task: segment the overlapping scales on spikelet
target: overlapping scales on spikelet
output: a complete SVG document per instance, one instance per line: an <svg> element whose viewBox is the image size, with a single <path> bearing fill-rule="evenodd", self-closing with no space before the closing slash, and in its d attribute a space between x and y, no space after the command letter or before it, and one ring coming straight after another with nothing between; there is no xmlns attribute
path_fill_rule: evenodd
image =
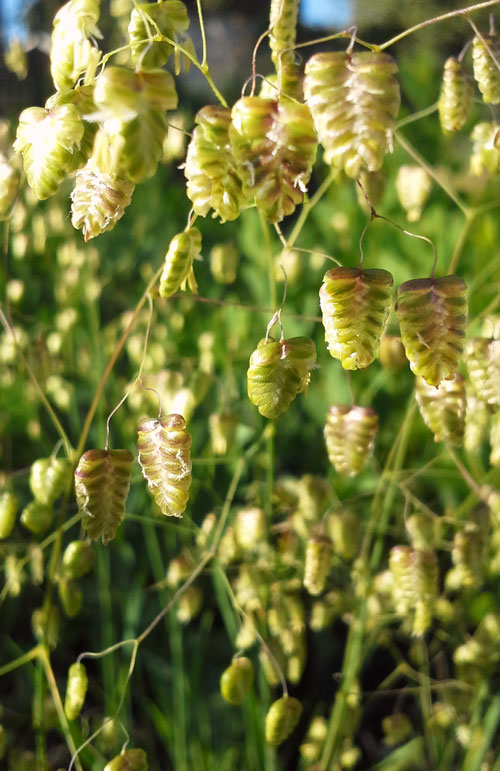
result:
<svg viewBox="0 0 500 771"><path fill-rule="evenodd" d="M162 67L168 60L174 49L173 43L156 39L159 34L175 42L179 42L189 26L189 18L186 6L181 0L160 0L160 2L152 3L136 3L131 15L128 30L132 61L142 71Z"/></svg>
<svg viewBox="0 0 500 771"><path fill-rule="evenodd" d="M171 241L166 255L164 268L160 279L159 292L160 296L164 298L170 297L177 292L189 277L193 264L193 260L200 256L202 239L200 231L195 227L191 227L175 236Z"/></svg>
<svg viewBox="0 0 500 771"><path fill-rule="evenodd" d="M93 41L101 36L97 26L100 10L100 0L70 0L56 13L51 40L50 67L52 77L57 90L64 91L72 88L84 72L89 70L93 76L100 57L100 52Z"/></svg>
<svg viewBox="0 0 500 771"><path fill-rule="evenodd" d="M485 103L498 104L500 101L500 71L499 67L500 59L500 39L495 35L474 36L472 52L474 76Z"/></svg>
<svg viewBox="0 0 500 771"><path fill-rule="evenodd" d="M454 445L461 444L464 434L465 424L466 402L465 384L464 379L461 375L457 374L453 380L443 380L437 388L428 384L421 378L416 379L416 397L418 406L424 422L435 435L435 442L442 441Z"/></svg>
<svg viewBox="0 0 500 771"><path fill-rule="evenodd" d="M471 383L477 396L485 403L491 405L500 405L500 340L476 337L468 340L465 345L464 355Z"/></svg>
<svg viewBox="0 0 500 771"><path fill-rule="evenodd" d="M271 0L270 15L270 29L269 40L271 51L271 57L277 72L279 73L282 66L294 60L294 52L292 49L295 43L299 0Z"/></svg>
<svg viewBox="0 0 500 771"><path fill-rule="evenodd" d="M472 107L474 91L472 79L464 69L461 62L456 57L449 57L445 62L438 108L441 127L445 134L450 134L461 129L466 122Z"/></svg>
<svg viewBox="0 0 500 771"><path fill-rule="evenodd" d="M369 407L338 405L333 405L329 410L324 431L326 445L329 458L336 471L346 476L355 476L361 469L368 458L372 454L378 425L378 417L375 411Z"/></svg>

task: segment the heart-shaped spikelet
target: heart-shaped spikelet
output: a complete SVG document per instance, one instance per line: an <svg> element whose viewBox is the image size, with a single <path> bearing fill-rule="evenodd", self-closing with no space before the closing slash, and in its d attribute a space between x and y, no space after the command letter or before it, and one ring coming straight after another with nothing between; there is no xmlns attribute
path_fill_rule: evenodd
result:
<svg viewBox="0 0 500 771"><path fill-rule="evenodd" d="M316 361L316 350L314 342L310 339L305 337L297 337L286 340L277 341L261 339L256 349L251 355L247 374L248 394L250 400L258 409L261 415L273 420L286 411L297 395L306 389L310 379L310 372Z"/></svg>
<svg viewBox="0 0 500 771"><path fill-rule="evenodd" d="M172 414L156 419L146 418L138 424L138 459L149 489L162 513L167 516L181 517L187 506L192 478L191 451L192 440L183 417L177 414Z"/></svg>
<svg viewBox="0 0 500 771"><path fill-rule="evenodd" d="M472 51L474 76L485 103L498 104L500 101L500 71L497 63L500 59L500 39L495 35L486 35L479 36L474 37Z"/></svg>
<svg viewBox="0 0 500 771"><path fill-rule="evenodd" d="M466 396L464 379L461 375L457 374L454 380L443 380L437 388L428 384L421 378L416 379L416 400L424 422L435 435L435 442L442 441L456 446L461 443L464 435L466 407Z"/></svg>
<svg viewBox="0 0 500 771"><path fill-rule="evenodd" d="M451 275L440 278L426 278L407 281L399 287L397 295L396 313L400 325L401 337L411 369L417 375L421 376L430 385L438 386L442 380L451 380L455 377L462 352L467 320L467 309L466 284L461 278Z"/></svg>
<svg viewBox="0 0 500 771"><path fill-rule="evenodd" d="M129 491L133 458L132 452L124 449L112 450L93 449L84 453L79 462L75 472L75 491L79 509L82 514L82 525L89 537L96 540L101 538L104 545L112 540L125 515L125 506Z"/></svg>
<svg viewBox="0 0 500 771"><path fill-rule="evenodd" d="M335 405L330 408L324 431L328 455L330 460L336 471L346 476L354 476L358 473L373 450L378 424L378 417L375 411L370 407Z"/></svg>
<svg viewBox="0 0 500 771"><path fill-rule="evenodd" d="M473 82L469 74L464 70L461 62L454 57L450 57L445 62L438 106L441 128L446 135L461 129L467 120L472 107L474 91Z"/></svg>
<svg viewBox="0 0 500 771"><path fill-rule="evenodd" d="M377 355L381 336L388 316L392 298L393 277L388 271L377 269L348 268L340 267L329 271L325 274L320 293L320 302L325 330L325 336L331 356L340 359L344 369L352 370L367 367Z"/></svg>
<svg viewBox="0 0 500 771"><path fill-rule="evenodd" d="M134 3L134 7L131 13L128 33L132 60L139 70L145 70L162 67L168 60L174 49L172 43L157 39L157 33L176 42L189 27L189 18L186 6L181 0L161 0L154 3Z"/></svg>

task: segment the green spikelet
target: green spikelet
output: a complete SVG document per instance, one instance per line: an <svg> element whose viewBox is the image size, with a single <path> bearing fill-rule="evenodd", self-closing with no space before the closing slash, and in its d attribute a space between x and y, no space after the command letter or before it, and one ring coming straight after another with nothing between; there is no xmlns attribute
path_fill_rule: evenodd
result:
<svg viewBox="0 0 500 771"><path fill-rule="evenodd" d="M94 561L94 553L91 545L88 541L77 540L69 543L66 548L63 554L62 563L63 573L66 578L73 580L81 578L91 571Z"/></svg>
<svg viewBox="0 0 500 771"><path fill-rule="evenodd" d="M434 548L440 542L440 521L438 517L426 511L418 511L408 517L405 523L410 540L414 549L426 551Z"/></svg>
<svg viewBox="0 0 500 771"><path fill-rule="evenodd" d="M16 520L19 506L17 496L9 490L0 492L0 539L8 538L14 527Z"/></svg>
<svg viewBox="0 0 500 771"><path fill-rule="evenodd" d="M446 575L446 584L448 588L453 589L463 588L468 589L480 588L484 580L484 568L488 560L488 552L486 534L480 522L470 521L464 528L456 533L453 541L452 558L454 569Z"/></svg>
<svg viewBox="0 0 500 771"><path fill-rule="evenodd" d="M376 171L381 168L385 154L392 149L392 136L400 102L399 85L395 76L398 70L394 58L384 53L360 53L352 55L341 52L315 54L306 64L304 84L305 99L310 108L319 139L325 149L324 159L327 163L344 170L347 175L353 178L358 177L361 170Z"/></svg>
<svg viewBox="0 0 500 771"><path fill-rule="evenodd" d="M222 221L237 219L246 200L241 181L237 174L229 139L229 128L231 121L231 111L221 106L208 105L200 110L195 119L196 125L187 152L185 167L185 173L187 180L187 195L192 202L194 211L204 217L212 208L214 217L220 217Z"/></svg>
<svg viewBox="0 0 500 771"><path fill-rule="evenodd" d="M193 267L193 261L200 256L202 241L201 233L196 227L192 227L174 236L171 241L166 255L164 268L160 279L159 292L160 296L164 298L169 298L179 290L187 281Z"/></svg>
<svg viewBox="0 0 500 771"><path fill-rule="evenodd" d="M292 49L295 43L299 0L271 0L269 25L270 29L269 40L271 51L271 57L276 69L279 74L285 64L293 62L294 56L294 52Z"/></svg>
<svg viewBox="0 0 500 771"><path fill-rule="evenodd" d="M167 516L181 517L187 506L192 478L192 471L190 450L192 441L184 419L181 415L173 414L157 419L146 418L138 424L138 459L149 489L162 513Z"/></svg>
<svg viewBox="0 0 500 771"><path fill-rule="evenodd" d="M388 316L392 298L393 277L388 271L376 269L370 270L340 267L329 271L325 274L320 293L320 302L325 330L325 336L331 356L341 360L342 366L349 370L367 367L377 355L380 339Z"/></svg>
<svg viewBox="0 0 500 771"><path fill-rule="evenodd" d="M83 592L76 583L65 578L61 578L58 583L58 592L59 598L63 611L67 618L74 618L80 613L83 603Z"/></svg>
<svg viewBox="0 0 500 771"><path fill-rule="evenodd" d="M438 387L430 386L421 378L416 378L416 400L424 422L435 435L435 442L442 441L454 445L460 444L464 436L466 405L466 398L464 378L458 373L454 380L443 380Z"/></svg>
<svg viewBox="0 0 500 771"><path fill-rule="evenodd" d="M133 455L129 450L105 450L95 449L85 452L81 457L75 472L75 491L79 509L82 514L82 525L90 538L96 540L101 539L104 545L114 538L117 530L125 515L125 506L130 486Z"/></svg>
<svg viewBox="0 0 500 771"><path fill-rule="evenodd" d="M321 534L310 537L307 543L305 555L304 573L303 584L307 591L312 595L319 595L325 588L332 564L333 546L330 538Z"/></svg>
<svg viewBox="0 0 500 771"><path fill-rule="evenodd" d="M490 413L487 405L473 394L467 392L464 440L464 448L469 453L475 453L479 452L488 434L488 429L490 417Z"/></svg>
<svg viewBox="0 0 500 771"><path fill-rule="evenodd" d="M372 454L378 425L378 416L372 408L357 406L334 405L330 409L328 414L324 432L329 459L336 471L346 476L355 476L361 469L368 458Z"/></svg>
<svg viewBox="0 0 500 771"><path fill-rule="evenodd" d="M310 372L316 361L316 349L313 341L305 337L299 337L286 340L275 341L262 339L251 356L247 373L248 396L250 400L258 409L261 415L273 420L286 411L297 395L306 389L310 379Z"/></svg>
<svg viewBox="0 0 500 771"><path fill-rule="evenodd" d="M261 508L255 507L248 507L238 511L234 519L234 532L237 545L243 552L253 552L258 548L265 537L267 526L265 513Z"/></svg>
<svg viewBox="0 0 500 771"><path fill-rule="evenodd" d="M107 763L103 771L148 771L148 764L146 752L141 749L131 749L129 750L125 750L120 754Z"/></svg>
<svg viewBox="0 0 500 771"><path fill-rule="evenodd" d="M56 14L51 38L50 67L52 77L57 90L63 91L72 88L83 73L88 70L92 77L100 58L100 50L91 42L91 38L101 37L97 24L99 17L99 0L70 0Z"/></svg>
<svg viewBox="0 0 500 771"><path fill-rule="evenodd" d="M180 41L182 34L189 28L189 18L185 4L179 0L162 0L156 3L137 3L131 13L128 31L133 64L141 71L162 67L168 60L174 49L173 45L165 41L155 39L159 33L165 37L176 42Z"/></svg>
<svg viewBox="0 0 500 771"><path fill-rule="evenodd" d="M500 412L496 412L492 418L490 434L490 443L491 447L490 458L490 464L493 466L500 466Z"/></svg>
<svg viewBox="0 0 500 771"><path fill-rule="evenodd" d="M78 150L73 153L73 162L70 171L74 171L83 167L91 156L98 127L97 122L93 122L84 118L95 113L96 107L93 98L93 87L89 86L78 86L68 91L58 92L49 98L46 103L46 108L50 110L56 107L69 104L74 105L77 109L83 124L83 136Z"/></svg>
<svg viewBox="0 0 500 771"><path fill-rule="evenodd" d="M500 405L500 340L484 338L472 338L466 342L464 356L472 386L479 399L489 405Z"/></svg>
<svg viewBox="0 0 500 771"><path fill-rule="evenodd" d="M73 227L80 229L86 242L106 231L113 229L117 221L123 216L125 208L130 204L135 185L127 178L123 174L119 174L111 156L106 135L102 132L98 132L95 141L93 153L84 168L77 172L75 186L71 194L71 219Z"/></svg>
<svg viewBox="0 0 500 771"><path fill-rule="evenodd" d="M472 55L474 76L483 97L483 101L488 104L498 104L500 101L500 70L494 60L500 62L500 39L495 35L487 35L482 35L483 40L476 36L473 41Z"/></svg>
<svg viewBox="0 0 500 771"><path fill-rule="evenodd" d="M471 77L464 70L460 61L454 57L450 57L445 62L438 108L441 127L445 134L450 134L459 130L464 126L471 111L473 100L473 83Z"/></svg>
<svg viewBox="0 0 500 771"><path fill-rule="evenodd" d="M17 196L19 187L20 176L18 171L11 162L0 153L0 220L9 215L9 211Z"/></svg>
<svg viewBox="0 0 500 771"><path fill-rule="evenodd" d="M400 616L404 618L409 614L413 606L413 586L412 563L412 551L410 547L406 546L395 546L391 548L389 559L389 567L392 577L392 592L395 611Z"/></svg>
<svg viewBox="0 0 500 771"><path fill-rule="evenodd" d="M411 556L411 563L413 579L414 611L412 634L416 636L423 636L429 627L432 621L434 606L438 593L438 565L436 553L431 550L413 550Z"/></svg>
<svg viewBox="0 0 500 771"><path fill-rule="evenodd" d="M353 560L358 552L361 538L361 521L359 515L349 510L342 511L329 514L326 523L327 531L332 541L335 554L341 557L341 559L348 562Z"/></svg>
<svg viewBox="0 0 500 771"><path fill-rule="evenodd" d="M229 134L238 174L244 185L244 190L255 202L270 222L278 223L286 216L292 214L296 206L302 202L316 156L317 142L315 129L307 106L284 98L281 102L254 96L241 98L234 106L231 113L232 121Z"/></svg>
<svg viewBox="0 0 500 771"><path fill-rule="evenodd" d="M399 168L395 184L399 201L402 207L406 211L408 222L415 222L419 220L430 193L432 184L430 176L422 167L414 165L404 165Z"/></svg>
<svg viewBox="0 0 500 771"><path fill-rule="evenodd" d="M145 72L137 72L119 67L107 67L97 80L94 89L94 100L104 119L103 128L109 139L110 150L117 173L124 175L132 182L137 184L154 175L163 152L163 144L168 126L165 110L176 109L178 101L173 78L168 72L158 69Z"/></svg>
<svg viewBox="0 0 500 771"><path fill-rule="evenodd" d="M238 250L234 244L229 242L215 245L211 250L210 255L210 268L212 276L217 283L224 284L232 284L236 279L239 256Z"/></svg>
<svg viewBox="0 0 500 771"><path fill-rule="evenodd" d="M287 695L272 703L266 716L265 727L265 731L266 741L268 745L275 747L281 744L292 732L299 721L302 710L301 703L296 699Z"/></svg>
<svg viewBox="0 0 500 771"><path fill-rule="evenodd" d="M48 109L33 107L24 110L20 115L14 149L22 155L24 168L31 188L38 199L45 199L55 194L66 173L74 169L74 156L79 150L84 134L84 126L79 112L74 104L67 104Z"/></svg>
<svg viewBox="0 0 500 771"><path fill-rule="evenodd" d="M42 535L49 529L53 521L54 515L54 511L52 505L42 503L35 500L29 503L23 510L21 514L20 520L24 527L25 527L33 533L37 535Z"/></svg>
<svg viewBox="0 0 500 771"><path fill-rule="evenodd" d="M389 334L383 334L380 341L379 358L381 365L391 373L395 373L407 366L407 361L404 347L397 336Z"/></svg>
<svg viewBox="0 0 500 771"><path fill-rule="evenodd" d="M223 673L220 680L220 688L221 694L226 701L233 705L239 705L244 702L253 685L254 677L254 668L251 660L245 657L238 657L233 660L231 664Z"/></svg>
<svg viewBox="0 0 500 771"><path fill-rule="evenodd" d="M442 380L453 379L456 374L462 350L467 320L467 311L466 284L462 279L455 276L447 276L440 278L432 278L409 280L398 288L396 311L400 326L401 337L411 369L417 375L421 376L430 385L438 386Z"/></svg>
<svg viewBox="0 0 500 771"><path fill-rule="evenodd" d="M36 500L43 504L50 505L62 494L71 476L71 463L68 459L62 458L51 457L39 459L33 463L30 469L29 485Z"/></svg>
<svg viewBox="0 0 500 771"><path fill-rule="evenodd" d="M483 122L477 124L474 128L471 135L472 147L470 162L470 170L473 175L480 176L484 173L493 174L499 169L500 161L496 139L499 131L499 127L496 123L490 122Z"/></svg>

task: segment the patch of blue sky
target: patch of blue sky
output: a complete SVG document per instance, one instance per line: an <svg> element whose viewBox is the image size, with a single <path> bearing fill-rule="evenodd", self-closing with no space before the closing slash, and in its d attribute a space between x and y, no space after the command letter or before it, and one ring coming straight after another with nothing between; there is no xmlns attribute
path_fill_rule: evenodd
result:
<svg viewBox="0 0 500 771"><path fill-rule="evenodd" d="M352 23L354 14L352 0L301 0L299 8L300 18L301 24L310 28L328 28L341 29L347 27Z"/></svg>
<svg viewBox="0 0 500 771"><path fill-rule="evenodd" d="M31 0L0 0L0 14L2 38L7 42L14 38L25 40L28 36L28 30L25 21L25 16L31 4Z"/></svg>

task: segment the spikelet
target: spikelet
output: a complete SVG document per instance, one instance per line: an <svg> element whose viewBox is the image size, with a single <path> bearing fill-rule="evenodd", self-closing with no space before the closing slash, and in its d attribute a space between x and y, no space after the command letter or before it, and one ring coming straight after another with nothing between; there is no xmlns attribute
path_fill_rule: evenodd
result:
<svg viewBox="0 0 500 771"><path fill-rule="evenodd" d="M287 99L280 101L253 96L240 99L234 106L231 114L232 120L229 132L230 140L238 174L243 183L244 189L270 222L278 223L286 216L292 214L296 206L302 202L316 156L317 140L313 122L307 106Z"/></svg>
<svg viewBox="0 0 500 771"><path fill-rule="evenodd" d="M192 440L182 415L172 414L156 420L147 418L141 421L138 426L138 459L149 489L162 513L167 516L181 517L187 506L192 478L190 449Z"/></svg>
<svg viewBox="0 0 500 771"><path fill-rule="evenodd" d="M311 537L307 543L305 555L304 573L303 584L307 591L312 595L319 595L324 590L332 564L333 546L330 538L322 534L318 534Z"/></svg>
<svg viewBox="0 0 500 771"><path fill-rule="evenodd" d="M414 612L412 634L416 636L423 636L429 627L432 621L434 606L438 593L438 565L436 553L431 550L413 550L411 557L411 564L413 579L413 588L414 598L413 602Z"/></svg>
<svg viewBox="0 0 500 771"><path fill-rule="evenodd" d="M500 163L500 159L497 142L497 138L500 127L496 123L490 122L477 123L471 134L472 148L470 163L470 171L472 175L480 176L484 173L492 174L499 170Z"/></svg>
<svg viewBox="0 0 500 771"><path fill-rule="evenodd" d="M71 462L65 458L48 457L39 459L33 463L30 469L29 485L36 500L43 504L50 505L62 494L71 476Z"/></svg>
<svg viewBox="0 0 500 771"><path fill-rule="evenodd" d="M189 18L185 4L179 0L161 0L156 3L137 3L131 13L128 30L132 61L140 71L162 67L168 60L175 47L169 42L155 39L159 34L177 43L189 26Z"/></svg>
<svg viewBox="0 0 500 771"><path fill-rule="evenodd" d="M248 396L250 400L258 409L261 415L273 420L286 411L297 395L306 389L310 379L310 370L314 367L316 360L316 349L313 341L305 337L297 337L286 340L275 341L262 339L251 356L247 373Z"/></svg>
<svg viewBox="0 0 500 771"><path fill-rule="evenodd" d="M299 0L271 0L269 23L270 30L269 39L272 60L278 74L282 71L284 65L288 63L292 63L294 59L294 52L292 49L295 43Z"/></svg>
<svg viewBox="0 0 500 771"><path fill-rule="evenodd" d="M407 366L407 361L404 348L398 336L384 333L380 339L379 360L382 366L390 372L395 373Z"/></svg>
<svg viewBox="0 0 500 771"><path fill-rule="evenodd" d="M228 285L234 283L236 278L239 256L238 250L232 242L217 244L210 250L210 268L212 276L217 283Z"/></svg>
<svg viewBox="0 0 500 771"><path fill-rule="evenodd" d="M341 557L341 559L348 562L353 560L357 553L359 548L361 536L361 521L359 515L347 509L337 512L329 514L326 523L327 532L332 541L335 554Z"/></svg>
<svg viewBox="0 0 500 771"><path fill-rule="evenodd" d="M392 297L393 277L388 271L378 269L370 270L340 267L329 271L325 274L320 292L320 302L326 339L330 353L335 358L340 359L343 367L349 370L367 367L373 361L377 354L381 335L388 317Z"/></svg>
<svg viewBox="0 0 500 771"><path fill-rule="evenodd" d="M484 578L484 568L488 560L488 546L484 530L479 523L469 522L463 530L459 530L454 536L452 551L453 570L449 571L446 577L446 585L448 589L457 589L462 588L471 589L478 588L482 585Z"/></svg>
<svg viewBox="0 0 500 771"><path fill-rule="evenodd" d="M58 583L58 593L60 602L63 610L66 617L70 618L74 618L80 613L83 603L83 591L76 583L65 578L61 578Z"/></svg>
<svg viewBox="0 0 500 771"><path fill-rule="evenodd" d="M399 85L395 77L397 66L393 58L385 53L360 53L352 55L342 52L314 54L306 64L304 84L305 101L309 105L320 141L324 147L326 163L342 169L352 178L357 178L362 170L377 171L382 167L384 155L392 149L392 137L400 102Z"/></svg>
<svg viewBox="0 0 500 771"><path fill-rule="evenodd" d="M133 456L129 450L105 450L95 449L85 452L81 457L75 472L75 491L79 509L82 514L82 525L90 538L96 540L101 539L104 545L114 538L117 530L125 515L125 507L130 485Z"/></svg>
<svg viewBox="0 0 500 771"><path fill-rule="evenodd" d="M472 52L474 76L483 97L483 101L488 104L498 104L500 101L500 71L498 64L500 61L500 39L495 35L490 35L484 34L481 40L478 36L474 36Z"/></svg>
<svg viewBox="0 0 500 771"><path fill-rule="evenodd" d="M135 185L127 178L123 174L119 174L111 156L106 135L100 131L95 138L94 150L85 167L77 172L75 186L71 194L71 203L72 224L74 228L82 230L83 237L86 242L106 231L113 229L117 221L123 216L125 208L130 204Z"/></svg>
<svg viewBox="0 0 500 771"><path fill-rule="evenodd" d="M19 506L16 495L10 491L7 490L0 492L0 539L8 538L12 531L15 524Z"/></svg>
<svg viewBox="0 0 500 771"><path fill-rule="evenodd" d="M487 405L473 394L467 392L465 425L464 440L464 448L469 453L478 453L488 433L490 413Z"/></svg>
<svg viewBox="0 0 500 771"><path fill-rule="evenodd" d="M181 288L185 287L185 284L192 270L194 260L200 257L202 239L200 231L195 227L191 227L186 230L174 236L170 243L165 259L165 265L160 279L159 292L160 296L164 298L169 298Z"/></svg>
<svg viewBox="0 0 500 771"><path fill-rule="evenodd" d="M402 617L406 617L412 609L413 603L413 586L412 563L411 559L412 551L410 547L406 546L395 546L391 548L389 559L389 567L392 578L392 591L394 606L396 613Z"/></svg>
<svg viewBox="0 0 500 771"><path fill-rule="evenodd" d="M54 511L51 505L45 504L35 500L29 503L23 510L21 514L20 520L23 525L34 534L39 535L44 534L51 526L54 516Z"/></svg>
<svg viewBox="0 0 500 771"><path fill-rule="evenodd" d="M83 167L91 156L98 127L98 123L85 118L92 115L96 112L96 108L93 98L93 87L89 86L77 86L69 91L57 92L46 101L46 109L51 110L56 107L68 104L74 105L77 109L83 124L83 134L80 145L78 150L73 153L73 159L71 167L68 171L74 171Z"/></svg>
<svg viewBox="0 0 500 771"><path fill-rule="evenodd" d="M234 658L231 664L223 673L220 680L220 688L221 694L226 701L233 705L239 705L243 703L252 687L254 679L254 668L251 660L245 657Z"/></svg>
<svg viewBox="0 0 500 771"><path fill-rule="evenodd" d="M91 571L94 561L94 554L91 544L86 541L77 540L69 543L64 551L62 559L62 567L64 576L69 579L74 580L81 578Z"/></svg>
<svg viewBox="0 0 500 771"><path fill-rule="evenodd" d="M403 165L398 170L395 184L398 197L400 204L407 214L407 218L409 222L415 222L419 220L421 216L423 208L429 196L431 189L431 179L427 171L420 166L414 165Z"/></svg>
<svg viewBox="0 0 500 771"><path fill-rule="evenodd" d="M8 215L11 207L15 200L18 193L20 177L19 173L12 163L0 153L0 220Z"/></svg>
<svg viewBox="0 0 500 771"><path fill-rule="evenodd" d="M194 130L188 147L185 165L185 173L187 180L186 194L192 202L195 213L204 217L213 208L213 217L220 217L222 221L237 219L246 200L241 181L238 177L229 139L229 128L231 121L231 111L221 106L208 105L202 108L196 116L195 121L197 125Z"/></svg>
<svg viewBox="0 0 500 771"><path fill-rule="evenodd" d="M378 425L378 416L372 408L357 406L334 405L330 409L328 414L324 432L329 459L337 472L347 476L355 476L372 453Z"/></svg>
<svg viewBox="0 0 500 771"><path fill-rule="evenodd" d="M265 727L265 731L266 741L268 745L275 747L281 744L292 732L299 721L302 710L301 702L294 698L286 695L271 704L266 716Z"/></svg>
<svg viewBox="0 0 500 771"><path fill-rule="evenodd" d="M471 111L473 100L473 82L468 73L464 70L460 61L454 57L450 57L445 61L440 95L438 105L439 117L442 130L446 134L450 134L459 130L464 126Z"/></svg>
<svg viewBox="0 0 500 771"><path fill-rule="evenodd" d="M472 386L479 399L489 405L500 405L500 340L476 337L468 340L465 345L464 356Z"/></svg>
<svg viewBox="0 0 500 771"><path fill-rule="evenodd" d="M457 374L454 380L443 380L438 387L430 386L421 378L416 378L416 400L424 422L435 435L435 442L442 441L452 445L460 444L464 436L466 404L466 399L464 379L461 375Z"/></svg>
<svg viewBox="0 0 500 771"><path fill-rule="evenodd" d="M29 184L37 198L42 200L54 195L67 173L74 168L74 154L78 152L84 135L84 125L79 112L74 104L65 104L48 109L33 107L25 109L20 115L14 149L22 155L24 168Z"/></svg>
<svg viewBox="0 0 500 771"><path fill-rule="evenodd" d="M176 612L176 618L183 624L187 624L198 615L203 605L203 592L196 586L191 586L183 592L178 601Z"/></svg>
<svg viewBox="0 0 500 771"><path fill-rule="evenodd" d="M265 513L261 508L255 507L247 507L237 512L234 521L234 533L237 545L243 552L254 552L265 538L267 525Z"/></svg>
<svg viewBox="0 0 500 771"><path fill-rule="evenodd" d="M66 687L66 696L64 700L64 711L68 720L76 720L82 709L87 693L88 682L87 671L84 666L79 661L75 661L70 667L68 671L68 681Z"/></svg>
<svg viewBox="0 0 500 771"><path fill-rule="evenodd" d="M430 278L410 280L401 285L398 289L396 311L400 326L401 337L411 369L415 375L421 376L430 385L438 386L441 381L455 378L462 350L467 320L467 312L466 283L460 278L451 275L440 278Z"/></svg>
<svg viewBox="0 0 500 771"><path fill-rule="evenodd" d="M490 464L493 466L500 466L500 410L493 415L491 424L490 435L490 443L491 447L490 458Z"/></svg>
<svg viewBox="0 0 500 771"><path fill-rule="evenodd" d="M57 90L64 90L71 89L83 73L88 70L92 78L100 57L100 52L90 40L101 36L97 27L97 23L99 19L99 0L70 0L56 13L51 40L50 63L51 74Z"/></svg>
<svg viewBox="0 0 500 771"><path fill-rule="evenodd" d="M146 752L141 749L131 749L123 751L117 756L107 763L103 771L148 771L148 764Z"/></svg>
<svg viewBox="0 0 500 771"><path fill-rule="evenodd" d="M110 150L117 173L124 175L132 182L137 184L154 175L163 152L163 144L168 125L165 110L176 109L178 101L173 78L167 71L157 69L146 72L136 72L120 67L107 67L96 81L94 92L94 101L104 119L103 128L109 139Z"/></svg>
<svg viewBox="0 0 500 771"><path fill-rule="evenodd" d="M406 519L405 523L409 538L414 549L426 551L434 548L440 539L440 519L436 516L426 511L418 511Z"/></svg>

